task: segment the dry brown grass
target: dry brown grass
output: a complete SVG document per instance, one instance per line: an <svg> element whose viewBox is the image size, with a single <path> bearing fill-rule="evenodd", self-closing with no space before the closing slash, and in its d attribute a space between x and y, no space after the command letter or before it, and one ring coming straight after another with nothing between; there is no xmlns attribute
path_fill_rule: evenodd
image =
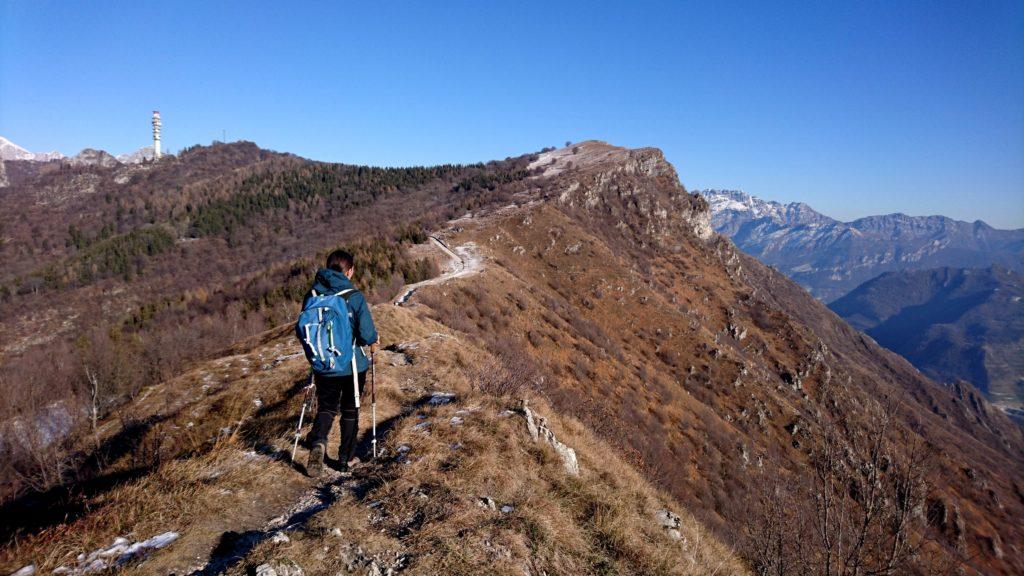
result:
<svg viewBox="0 0 1024 576"><path fill-rule="evenodd" d="M280 471L283 466L269 461L266 457L246 453L231 443L225 442L201 456L169 462L137 481L125 483L88 502L89 512L76 522L58 526L12 542L0 551L0 565L13 569L30 561L35 563L40 573L46 573L61 565L71 565L78 554L109 546L113 539L120 536L141 540L166 531L174 531L195 538L191 531L210 518L230 518L236 521L241 520L240 508L244 508L251 495L259 494L268 501L276 497L282 488L279 478L268 473L267 464ZM174 546L187 546L184 540Z"/></svg>
<svg viewBox="0 0 1024 576"><path fill-rule="evenodd" d="M563 414L573 415L620 452L629 463L681 501L722 539L742 546L747 528L757 522L758 471L769 475L808 474L808 442L789 432L793 421L820 418L840 423L850 435L875 425L864 407L880 397L900 398L897 429L950 451L950 459L932 477L947 503L956 501L967 527L960 543L948 538L939 545L951 559L961 545L991 573L1017 573L1021 555L1006 552L1000 561L993 554L994 533L1009 542L1020 524L1011 519L1022 502L1007 470L1017 469L1020 433L987 421L984 413L973 414L969 400L949 402L948 394L854 333L799 288L740 254L726 242L683 242L678 252L652 251L611 231L615 227L586 226L551 203L511 211L487 221L467 222L458 239L477 243L490 259L485 271L470 283L427 288L419 295L434 317L471 341L495 351L512 347L527 351L547 377L538 391ZM987 494L964 470L987 482Z"/></svg>
<svg viewBox="0 0 1024 576"><path fill-rule="evenodd" d="M582 469L580 478L569 477L551 447L531 441L521 415L504 413L529 386L482 392L480 366L510 367L509 361L491 354L477 340L427 318L423 305L400 308L383 304L374 309L384 346L401 352L382 355L378 370L378 412L386 459L362 471L331 506L288 533L292 540L284 545L263 541L227 570L232 574L245 574L261 562L291 557L310 575L333 575L345 571L354 545L368 556L405 556L409 574L522 574L525 567L535 574L731 574L745 571L734 555L668 496L656 490L612 449L575 420L562 418L539 396L531 401L563 441L577 451ZM269 519L280 514L317 485L282 461L250 453L254 445L264 452L288 449L300 399L288 394L303 377L301 358L288 359L265 371L261 366L296 349L287 332L279 330L236 350L234 355L204 364L176 380L144 391L123 418L166 417L145 433L140 448L152 443L160 455L140 477L88 498L88 510L79 518L7 544L0 552L0 572L34 562L43 574L123 535L140 540L171 529L182 534L181 540L124 571L128 574L178 573L199 566L227 531L264 530ZM683 517L683 541L674 541L655 523L654 512L664 505ZM457 403L402 412L439 389L458 393ZM515 508L508 514L477 506L482 494ZM131 451L109 465L123 471L142 456ZM120 428L113 419L100 427L108 437ZM429 434L415 428L423 415L431 424ZM545 376L539 366L531 366L529 379ZM394 459L401 445L410 447L400 462ZM365 411L361 424L365 433L370 423ZM391 432L384 436L384 425L393 417ZM451 425L453 415L463 418L463 424ZM392 367L387 358L402 359ZM261 398L260 409L251 400Z"/></svg>
<svg viewBox="0 0 1024 576"><path fill-rule="evenodd" d="M655 489L577 422L558 418L543 401L535 400L534 408L550 417L549 422L560 438L577 450L582 466L581 477L568 476L553 449L530 440L521 413L505 414L510 402L476 393L464 393L455 404L423 408L402 418L385 445L390 461L362 479L367 491L359 497L347 496L290 536L292 541L284 545L262 544L230 573L243 574L261 563L292 559L310 575L333 575L346 566L340 551L355 542L371 555L393 558L396 553L408 557L408 573L458 575L493 574L521 575L525 567L533 574L741 574L747 571L731 552L667 497ZM655 512L666 505L683 516L683 541L672 540L655 521ZM479 505L482 496L491 496L499 508L509 504L515 509L506 513ZM400 446L409 448L398 461L394 459ZM464 418L461 425L450 424L453 416ZM429 432L414 426L427 422Z"/></svg>

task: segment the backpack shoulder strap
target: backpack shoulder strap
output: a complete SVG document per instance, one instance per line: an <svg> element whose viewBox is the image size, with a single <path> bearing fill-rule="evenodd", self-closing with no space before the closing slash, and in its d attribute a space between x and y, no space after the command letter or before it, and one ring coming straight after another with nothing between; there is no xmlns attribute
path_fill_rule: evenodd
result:
<svg viewBox="0 0 1024 576"><path fill-rule="evenodd" d="M355 354L357 337L355 330L353 330L353 341L352 346L353 350L352 365L352 372L354 376L357 372L357 363ZM348 304L350 297L359 292L354 288L339 291L336 295L342 297L346 302ZM352 312L350 307L349 315L352 317ZM358 398L356 402L358 406Z"/></svg>

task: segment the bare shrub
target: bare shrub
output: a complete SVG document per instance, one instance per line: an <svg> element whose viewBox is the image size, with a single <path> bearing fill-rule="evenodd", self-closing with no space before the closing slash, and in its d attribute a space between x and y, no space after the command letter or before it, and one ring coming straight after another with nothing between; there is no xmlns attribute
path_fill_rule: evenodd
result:
<svg viewBox="0 0 1024 576"><path fill-rule="evenodd" d="M747 527L746 548L757 573L762 575L819 574L823 576L882 575L935 572L936 568L928 564L928 527L921 513L931 489L927 479L933 456L916 438L903 438L895 444L889 437L890 408L876 408L876 426L860 437L844 437L835 423L818 423L812 431L816 437L810 455L811 474L781 480L765 477L755 484L763 488L756 503L755 521Z"/></svg>
<svg viewBox="0 0 1024 576"><path fill-rule="evenodd" d="M489 395L503 397L524 397L529 391L538 390L543 382L542 370L520 347L513 344L494 349L496 354L493 360L471 367L469 373L470 381L474 389Z"/></svg>
<svg viewBox="0 0 1024 576"><path fill-rule="evenodd" d="M26 351L22 356L10 359L0 365L0 412L0 503L28 491L44 490L68 480L74 468L69 451L69 434L79 426L82 414L81 405L70 383L75 378L71 362L60 361L71 356L65 345L59 344L46 351L37 348Z"/></svg>

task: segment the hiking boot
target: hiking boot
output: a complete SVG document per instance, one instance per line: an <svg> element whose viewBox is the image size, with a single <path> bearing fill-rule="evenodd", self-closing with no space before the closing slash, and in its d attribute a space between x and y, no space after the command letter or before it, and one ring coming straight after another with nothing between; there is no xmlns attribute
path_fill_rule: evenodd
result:
<svg viewBox="0 0 1024 576"><path fill-rule="evenodd" d="M323 473L324 463L325 448L323 444L317 442L310 451L306 469L307 473L310 477L318 477Z"/></svg>

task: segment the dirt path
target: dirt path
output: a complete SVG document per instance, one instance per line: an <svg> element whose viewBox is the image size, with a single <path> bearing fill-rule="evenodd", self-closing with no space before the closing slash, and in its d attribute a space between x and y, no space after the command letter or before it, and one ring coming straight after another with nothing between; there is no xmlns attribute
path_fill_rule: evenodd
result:
<svg viewBox="0 0 1024 576"><path fill-rule="evenodd" d="M303 530L311 519L317 516L347 494L358 494L366 481L365 475L372 472L371 464L363 473L352 476L339 474L328 467L324 476L315 480L291 478L289 490L291 497L285 502L278 500L272 505L262 507L266 517L274 510L275 518L258 523L248 522L244 525L231 527L222 526L225 530L209 554L192 559L193 564L185 573L195 576L221 574L239 563L257 546L280 535ZM475 244L469 243L451 248L436 236L430 236L430 242L450 258L444 273L434 278L406 286L394 304L399 306L407 302L416 290L423 286L439 284L479 272L483 267L483 261ZM422 396L404 398L397 406L380 407L378 414L382 418L378 425L378 437L385 435L395 418L423 404L425 400ZM278 473L288 475L301 470L301 464L289 466L292 470L278 469ZM299 462L305 462L304 450L300 450ZM255 502L263 499L256 494ZM360 444L368 443L364 437Z"/></svg>
<svg viewBox="0 0 1024 576"><path fill-rule="evenodd" d="M406 303L416 290L424 286L440 284L456 278L468 276L481 271L483 267L483 261L474 243L470 242L457 247L453 250L435 236L430 236L430 241L451 258L450 270L434 278L406 286L401 295L393 303L400 306Z"/></svg>

